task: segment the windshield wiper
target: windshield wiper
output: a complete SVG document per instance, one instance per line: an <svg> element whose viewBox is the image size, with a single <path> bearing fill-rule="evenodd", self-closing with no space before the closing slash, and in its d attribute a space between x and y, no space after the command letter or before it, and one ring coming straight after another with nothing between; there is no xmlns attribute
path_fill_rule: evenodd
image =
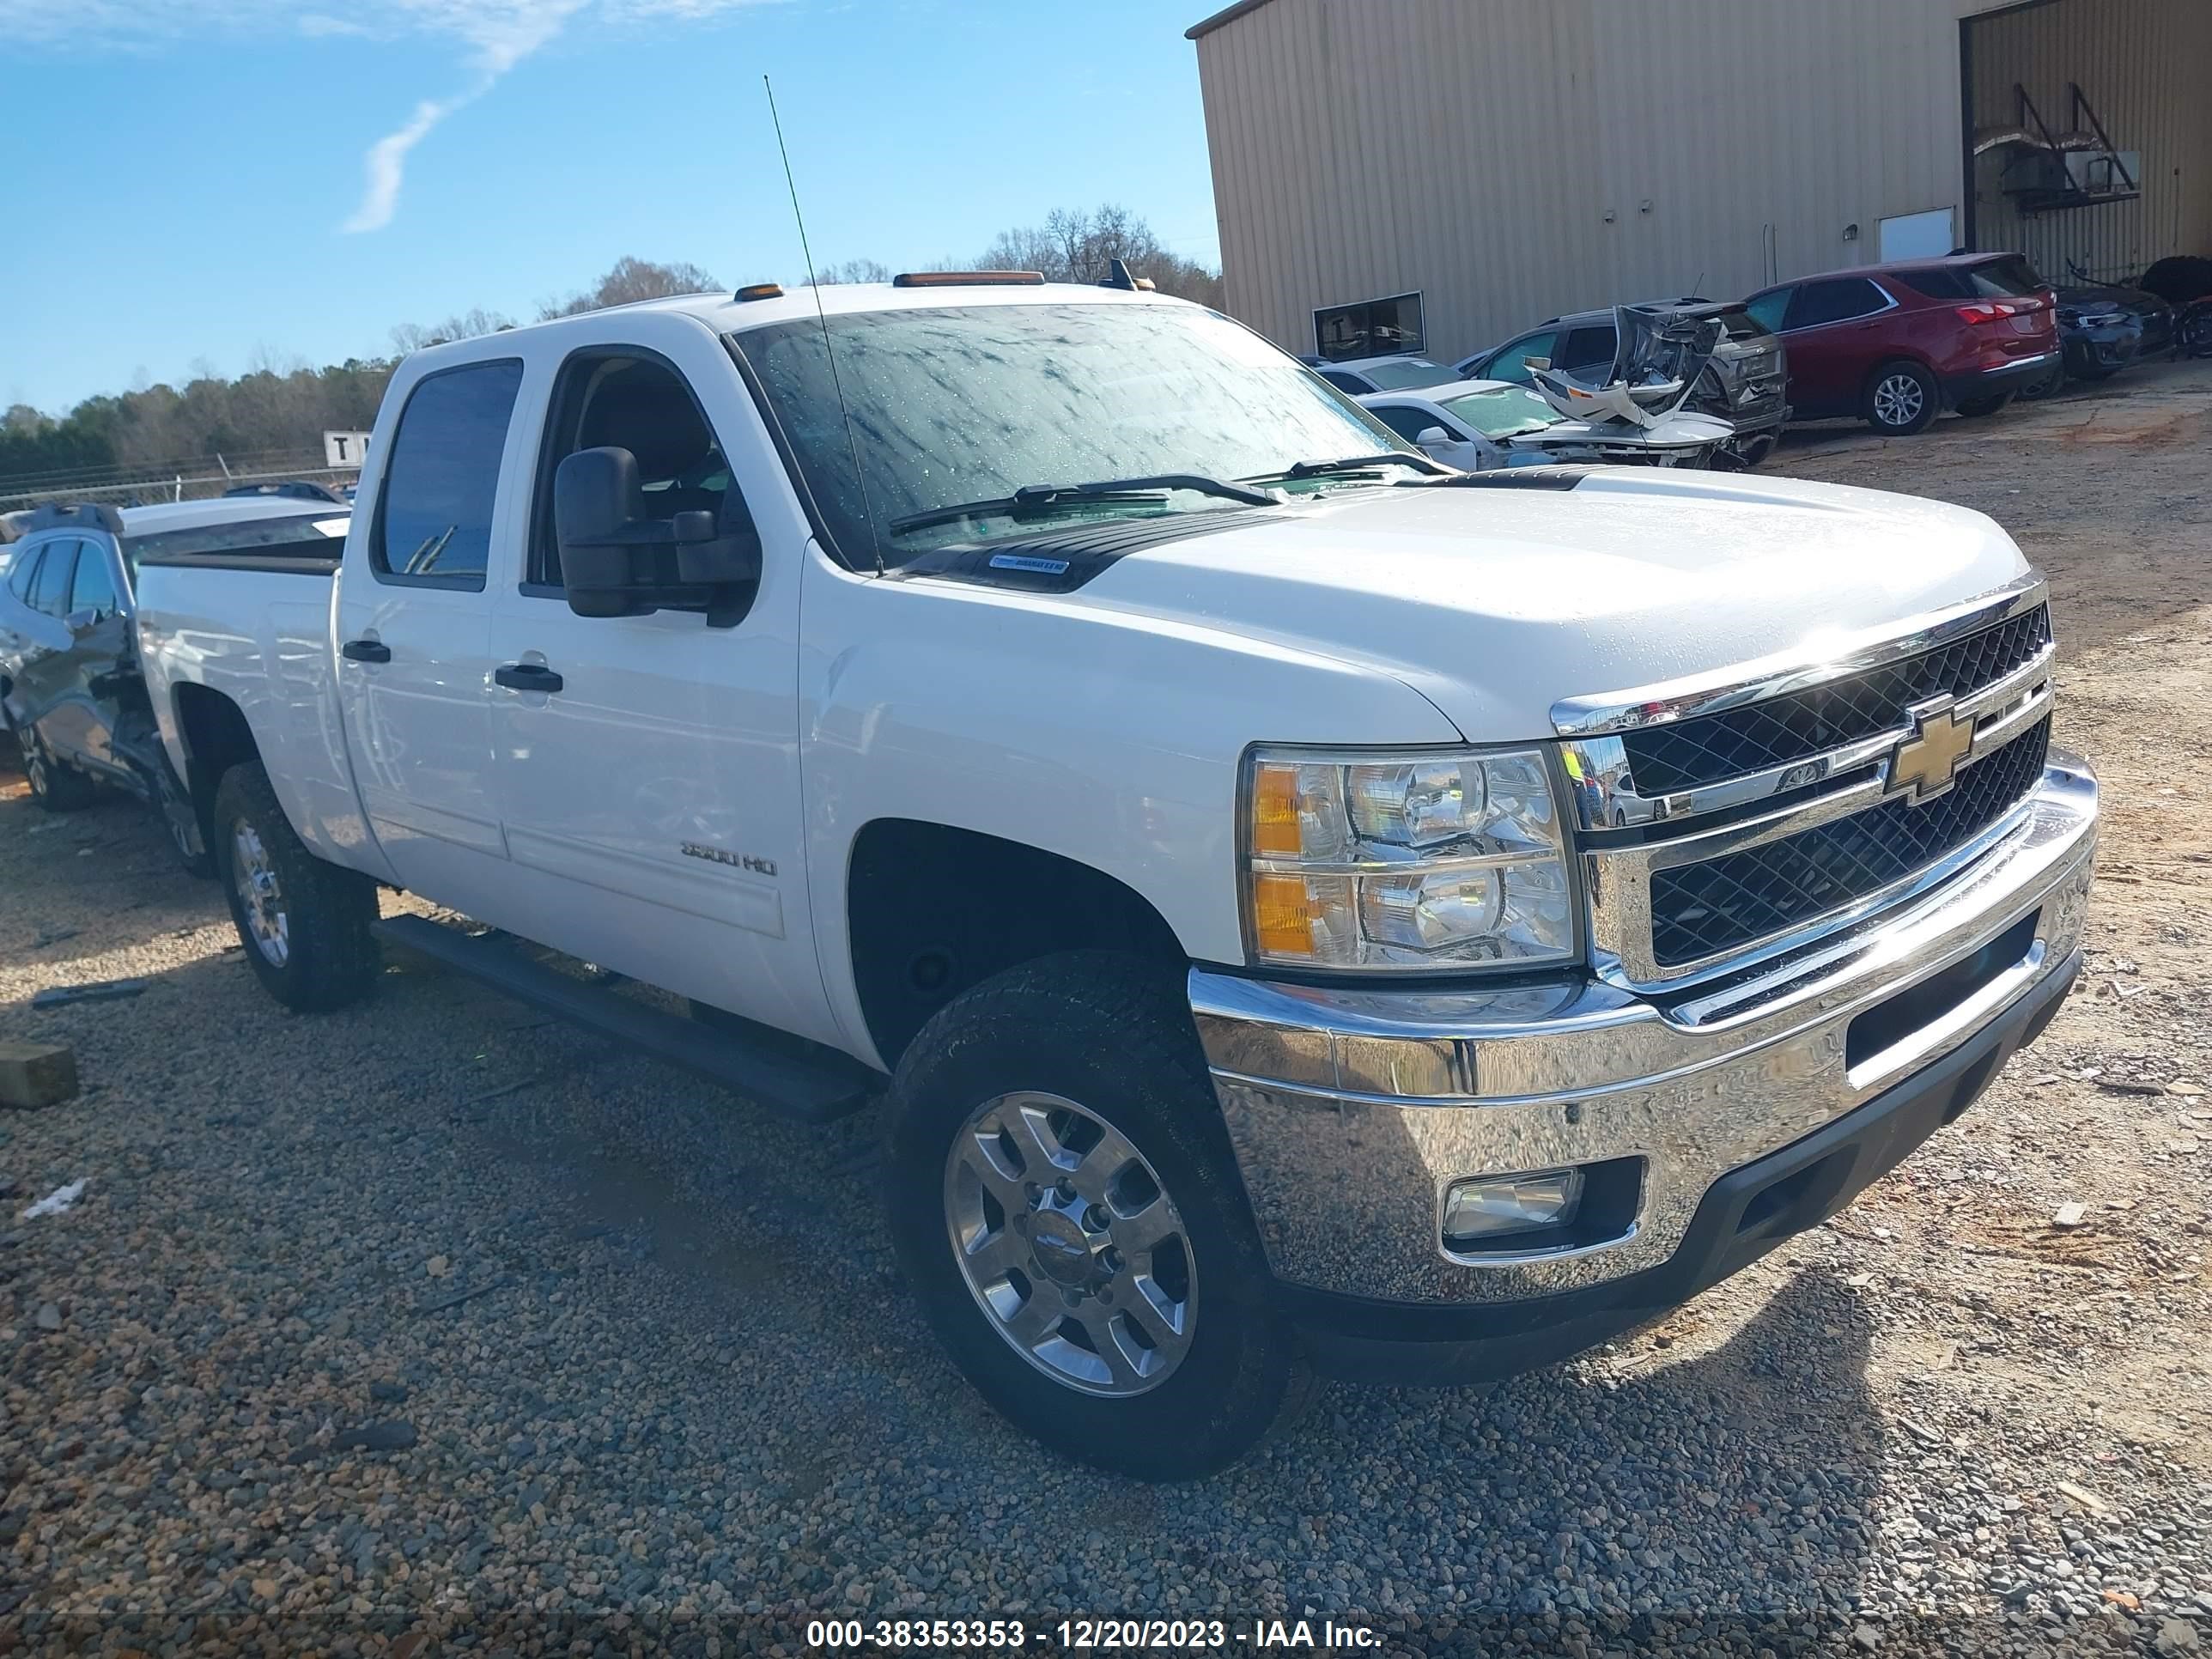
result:
<svg viewBox="0 0 2212 1659"><path fill-rule="evenodd" d="M1101 503L1142 503L1164 501L1167 492L1181 490L1212 495L1257 506L1278 506L1278 497L1253 488L1194 474L1165 474L1073 484L1033 483L1020 487L1008 495L934 507L894 520L890 527L893 535L971 517L1000 516L1019 518L1046 514L1061 507Z"/></svg>
<svg viewBox="0 0 2212 1659"><path fill-rule="evenodd" d="M1391 451L1367 454L1299 462L1279 472L1255 476L1241 482L1250 483L1275 479L1297 480L1373 471L1387 465L1401 465L1429 473L1443 473L1450 470L1425 456L1405 452Z"/></svg>

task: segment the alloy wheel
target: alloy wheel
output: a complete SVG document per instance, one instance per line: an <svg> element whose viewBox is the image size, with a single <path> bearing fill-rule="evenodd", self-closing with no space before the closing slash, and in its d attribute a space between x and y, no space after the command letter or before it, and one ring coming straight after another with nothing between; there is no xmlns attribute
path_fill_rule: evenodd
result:
<svg viewBox="0 0 2212 1659"><path fill-rule="evenodd" d="M1899 373L1885 377L1875 387L1872 403L1877 420L1886 427L1905 427L1919 418L1925 404L1925 392L1916 376Z"/></svg>
<svg viewBox="0 0 2212 1659"><path fill-rule="evenodd" d="M289 957L289 921L278 876L260 837L251 823L241 818L232 825L232 882L240 902L248 933L258 951L272 967L283 968Z"/></svg>
<svg viewBox="0 0 2212 1659"><path fill-rule="evenodd" d="M1066 1387L1093 1395L1131 1397L1161 1385L1190 1352L1196 1312L1195 1266L1182 1217L1149 1162L1100 1112L1060 1096L1026 1092L1000 1096L975 1109L957 1134L947 1154L943 1191L948 1238L965 1284L995 1333L1030 1364Z"/></svg>

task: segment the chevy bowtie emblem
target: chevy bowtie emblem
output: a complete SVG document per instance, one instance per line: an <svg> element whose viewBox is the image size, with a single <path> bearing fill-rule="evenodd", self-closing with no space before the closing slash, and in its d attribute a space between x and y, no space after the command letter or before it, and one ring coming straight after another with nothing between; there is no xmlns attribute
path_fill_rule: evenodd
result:
<svg viewBox="0 0 2212 1659"><path fill-rule="evenodd" d="M1972 747L1974 723L1972 718L1960 720L1954 713L1948 697L1914 708L1914 732L1891 751L1887 779L1892 793L1902 793L1916 802L1941 794L1952 785L1957 769Z"/></svg>

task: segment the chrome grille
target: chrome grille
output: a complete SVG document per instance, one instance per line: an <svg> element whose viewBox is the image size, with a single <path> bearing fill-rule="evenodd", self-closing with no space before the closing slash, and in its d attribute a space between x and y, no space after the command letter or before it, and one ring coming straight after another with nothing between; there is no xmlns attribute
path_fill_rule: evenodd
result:
<svg viewBox="0 0 2212 1659"><path fill-rule="evenodd" d="M2045 763L2050 723L2048 717L1962 770L1950 790L1932 799L1914 803L1901 798L1737 854L1653 872L1650 889L1652 955L1659 966L1674 967L1730 952L1879 894L1972 841L1995 823L2037 785Z"/></svg>
<svg viewBox="0 0 2212 1659"><path fill-rule="evenodd" d="M2039 605L2009 619L1923 653L1742 708L1625 732L1621 738L1633 787L1643 796L1660 795L1764 770L1863 740L1894 727L1910 706L1947 693L1964 698L2031 662L2051 640L2047 605Z"/></svg>

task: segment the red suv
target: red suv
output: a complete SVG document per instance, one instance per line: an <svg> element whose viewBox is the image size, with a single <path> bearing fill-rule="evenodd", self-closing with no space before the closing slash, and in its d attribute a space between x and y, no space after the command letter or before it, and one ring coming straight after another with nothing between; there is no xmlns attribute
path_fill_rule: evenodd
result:
<svg viewBox="0 0 2212 1659"><path fill-rule="evenodd" d="M1797 419L1856 414L1885 434L1906 435L1923 430L1945 407L1970 416L1994 413L2020 390L2046 377L2061 353L2054 294L2020 255L1984 253L1863 268L1800 279L1762 290L1745 302L1749 313L1785 340L1790 403Z"/></svg>

